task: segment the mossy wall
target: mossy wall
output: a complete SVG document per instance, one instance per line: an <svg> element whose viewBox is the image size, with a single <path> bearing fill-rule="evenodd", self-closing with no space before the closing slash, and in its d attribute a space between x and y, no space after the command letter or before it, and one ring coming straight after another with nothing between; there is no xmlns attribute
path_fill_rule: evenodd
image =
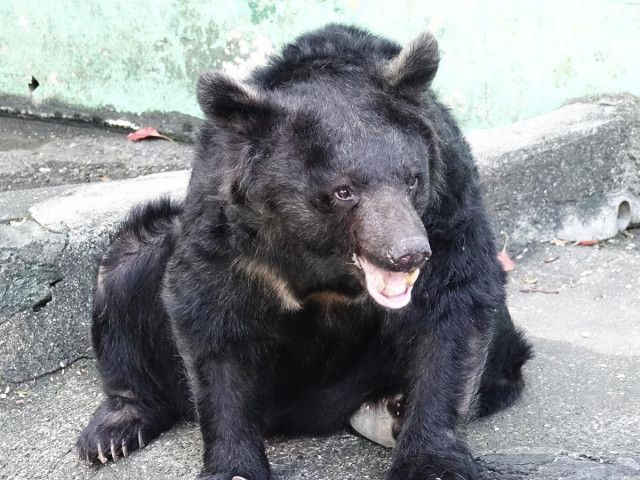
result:
<svg viewBox="0 0 640 480"><path fill-rule="evenodd" d="M29 96L28 84L33 75L41 85L32 93L34 103L49 99L88 108L110 107L123 112L175 111L192 115L200 115L194 96L194 85L199 71L219 67L238 74L263 60L268 53L300 33L332 21L353 23L404 42L425 28L437 34L444 57L435 86L467 129L505 124L554 109L570 98L591 94L625 91L640 95L640 1L609 0L563 1L543 0L515 2L504 0L327 0L314 2L301 0L135 0L80 0L1 0L0 7L0 94Z"/></svg>

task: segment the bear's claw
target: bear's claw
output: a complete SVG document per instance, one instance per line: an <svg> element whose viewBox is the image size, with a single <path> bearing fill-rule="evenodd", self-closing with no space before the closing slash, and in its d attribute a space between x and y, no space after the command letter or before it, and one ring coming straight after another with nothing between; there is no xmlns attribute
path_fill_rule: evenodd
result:
<svg viewBox="0 0 640 480"><path fill-rule="evenodd" d="M138 448L141 449L145 446L145 445L142 433L142 429L138 429L137 435L138 443Z"/></svg>
<svg viewBox="0 0 640 480"><path fill-rule="evenodd" d="M132 451L145 447L145 438L154 438L153 422L143 415L141 410L129 405L117 408L107 399L97 410L89 423L80 434L77 444L79 458L91 465L97 460L102 464L106 464L109 460L116 461L121 457L126 459Z"/></svg>
<svg viewBox="0 0 640 480"><path fill-rule="evenodd" d="M100 461L102 464L106 464L108 460L104 453L102 449L102 446L100 442L98 442L97 445L97 457Z"/></svg>

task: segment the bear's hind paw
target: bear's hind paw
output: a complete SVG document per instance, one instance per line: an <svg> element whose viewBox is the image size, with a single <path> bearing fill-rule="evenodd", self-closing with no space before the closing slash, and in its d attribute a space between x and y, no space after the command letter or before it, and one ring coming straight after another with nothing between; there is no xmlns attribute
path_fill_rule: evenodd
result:
<svg viewBox="0 0 640 480"><path fill-rule="evenodd" d="M145 447L145 440L153 437L151 430L136 406L132 404L114 406L114 402L109 399L102 403L80 435L77 442L77 449L80 459L92 465L96 460L103 464L110 460L117 461L119 457L128 457L131 452Z"/></svg>

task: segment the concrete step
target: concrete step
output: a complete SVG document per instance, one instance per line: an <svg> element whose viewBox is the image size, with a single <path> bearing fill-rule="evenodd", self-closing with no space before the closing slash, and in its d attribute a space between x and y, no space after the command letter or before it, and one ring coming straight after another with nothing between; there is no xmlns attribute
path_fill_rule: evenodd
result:
<svg viewBox="0 0 640 480"><path fill-rule="evenodd" d="M473 131L467 136L478 162L486 193L487 205L492 211L496 228L510 233L517 241L548 240L557 237L572 240L591 238L608 238L614 235L621 226L640 222L640 105L638 98L629 95L579 99L553 112L500 128Z"/></svg>
<svg viewBox="0 0 640 480"><path fill-rule="evenodd" d="M130 179L77 186L58 186L0 193L0 381L0 385L32 378L89 353L88 332L91 287L97 261L107 245L110 232L133 205L164 194L179 198L184 195L188 174L185 170ZM623 95L575 102L547 115L499 129L476 132L469 137L479 162L489 208L497 231L505 231L510 237L512 245L521 246L533 240L548 240L556 236L567 239L607 238L630 225L640 223L640 105L635 98ZM150 149L161 148L149 158L164 157L168 161L177 154L173 143L148 143ZM92 143L110 146L98 151L112 151L116 147L110 133ZM126 151L130 144L120 138L119 142Z"/></svg>

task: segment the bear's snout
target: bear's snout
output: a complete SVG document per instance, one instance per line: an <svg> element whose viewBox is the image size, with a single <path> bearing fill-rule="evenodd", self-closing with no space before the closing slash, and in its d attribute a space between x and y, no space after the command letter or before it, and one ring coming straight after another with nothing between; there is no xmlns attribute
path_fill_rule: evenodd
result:
<svg viewBox="0 0 640 480"><path fill-rule="evenodd" d="M391 247L390 254L390 259L401 271L410 272L421 267L431 256L431 250L429 242L426 236L413 236L399 241Z"/></svg>
<svg viewBox="0 0 640 480"><path fill-rule="evenodd" d="M425 227L410 198L407 194L395 188L387 187L363 195L357 214L356 230L357 248L356 253L361 256L367 257L371 262L384 269L395 272L411 272L420 267L431 255L431 249Z"/></svg>
<svg viewBox="0 0 640 480"><path fill-rule="evenodd" d="M420 267L431 257L431 250L426 230L422 221L415 209L409 196L396 188L389 187L377 189L363 196L357 212L356 232L357 246L355 257L357 265L362 269L365 284L369 294L377 303L385 307L395 309L404 307L410 302L412 288L420 273Z"/></svg>

